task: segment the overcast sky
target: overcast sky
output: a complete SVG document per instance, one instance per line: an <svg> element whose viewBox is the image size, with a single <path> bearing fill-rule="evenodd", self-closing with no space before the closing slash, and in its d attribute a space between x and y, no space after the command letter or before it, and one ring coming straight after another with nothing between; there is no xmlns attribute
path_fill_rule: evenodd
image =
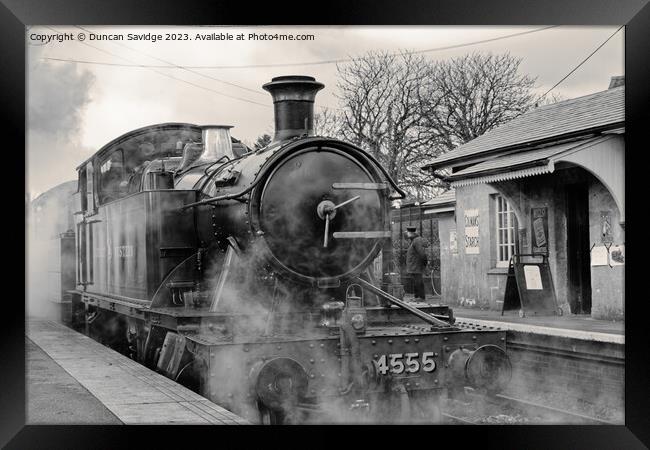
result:
<svg viewBox="0 0 650 450"><path fill-rule="evenodd" d="M310 75L327 85L316 97L316 107L336 107L336 64L277 67L261 67L182 70L173 66L227 66L285 64L336 60L359 56L371 50L423 50L487 40L538 29L543 27L459 27L455 26L381 27L114 27L83 26L88 31L68 26L38 27L27 30L28 68L28 137L27 160L28 190L32 198L59 183L76 178L75 167L107 142L128 131L147 125L164 122L216 123L233 125L232 135L249 143L264 132L272 134L273 113L270 95L260 88L274 76L294 74ZM434 60L460 56L473 51L504 53L523 58L520 71L537 78L536 90L540 95L553 86L609 37L618 27L564 26L464 47L423 53ZM581 67L552 92L571 98L607 89L611 76L624 74L624 33L622 29ZM314 34L313 41L128 41L125 34L151 33L164 35L169 32L195 34L223 33ZM71 41L42 44L30 38L32 34L54 34L58 32L122 34L125 41ZM47 58L120 64L169 65L173 68L145 68L58 61Z"/></svg>

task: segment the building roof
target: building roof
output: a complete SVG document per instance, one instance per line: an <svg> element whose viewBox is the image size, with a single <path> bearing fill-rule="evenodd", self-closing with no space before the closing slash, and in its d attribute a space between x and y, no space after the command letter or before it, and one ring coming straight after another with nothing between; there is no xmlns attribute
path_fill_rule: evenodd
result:
<svg viewBox="0 0 650 450"><path fill-rule="evenodd" d="M428 215L436 215L444 213L452 213L455 211L456 197L456 193L454 189L451 189L432 199L426 202L422 203L423 214Z"/></svg>
<svg viewBox="0 0 650 450"><path fill-rule="evenodd" d="M555 169L555 164L562 161L569 155L586 150L612 138L614 134L607 134L600 136L587 138L565 143L543 147L533 150L503 156L499 156L472 166L448 176L454 187L483 183L491 183L547 173L552 173Z"/></svg>
<svg viewBox="0 0 650 450"><path fill-rule="evenodd" d="M509 171L514 170L523 166L529 166L538 163L544 163L548 158L568 150L602 139L603 138L588 138L557 145L548 146L525 152L520 152L508 155L495 157L486 161L471 166L467 168L454 173L449 176L451 180L469 176L473 176L484 173L508 170Z"/></svg>
<svg viewBox="0 0 650 450"><path fill-rule="evenodd" d="M426 169L437 169L454 165L461 162L468 162L491 153L507 150L521 149L572 136L578 136L621 126L625 122L624 86L620 86L608 90L536 108L476 138L437 158L421 168Z"/></svg>
<svg viewBox="0 0 650 450"><path fill-rule="evenodd" d="M455 203L456 199L456 193L454 189L451 189L428 201L422 203L422 206L426 207L443 205L449 203Z"/></svg>

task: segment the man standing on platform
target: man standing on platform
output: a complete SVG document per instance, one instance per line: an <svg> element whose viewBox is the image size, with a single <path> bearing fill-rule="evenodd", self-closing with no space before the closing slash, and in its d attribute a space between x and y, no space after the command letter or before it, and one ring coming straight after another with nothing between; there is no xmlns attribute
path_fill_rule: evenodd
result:
<svg viewBox="0 0 650 450"><path fill-rule="evenodd" d="M424 239L417 234L415 226L408 226L406 236L410 241L410 245L407 251L406 258L406 265L407 273L412 276L414 296L416 301L425 301L425 296L423 274L424 270L428 263L425 250L426 244Z"/></svg>

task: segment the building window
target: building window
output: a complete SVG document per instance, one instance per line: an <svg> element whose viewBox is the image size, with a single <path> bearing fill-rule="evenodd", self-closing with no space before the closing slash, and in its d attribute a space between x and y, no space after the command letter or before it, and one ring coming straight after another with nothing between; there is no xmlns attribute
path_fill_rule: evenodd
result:
<svg viewBox="0 0 650 450"><path fill-rule="evenodd" d="M515 251L515 216L511 207L504 197L497 195L495 198L496 206L495 210L496 214L496 267L508 267L510 258Z"/></svg>

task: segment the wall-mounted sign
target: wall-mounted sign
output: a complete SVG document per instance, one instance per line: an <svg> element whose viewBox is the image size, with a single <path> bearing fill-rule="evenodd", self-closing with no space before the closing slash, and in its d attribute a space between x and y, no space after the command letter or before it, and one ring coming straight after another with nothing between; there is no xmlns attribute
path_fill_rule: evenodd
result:
<svg viewBox="0 0 650 450"><path fill-rule="evenodd" d="M536 254L542 253L544 254L548 254L548 207L541 207L539 208L531 208L531 227L532 231L531 236L531 253Z"/></svg>
<svg viewBox="0 0 650 450"><path fill-rule="evenodd" d="M625 264L625 256L624 245L612 245L609 250L609 262L611 266L617 266Z"/></svg>
<svg viewBox="0 0 650 450"><path fill-rule="evenodd" d="M591 266L605 266L609 264L608 257L608 252L606 246L594 246L591 250L590 254L591 256Z"/></svg>
<svg viewBox="0 0 650 450"><path fill-rule="evenodd" d="M459 253L458 252L457 238L457 234L456 230L452 230L449 234L450 249L450 253L455 254Z"/></svg>
<svg viewBox="0 0 650 450"><path fill-rule="evenodd" d="M465 225L465 254L479 254L479 209L469 209L464 211Z"/></svg>
<svg viewBox="0 0 650 450"><path fill-rule="evenodd" d="M610 244L613 242L613 238L611 222L611 215L610 211L601 211L600 215L601 219L601 242L604 244Z"/></svg>

